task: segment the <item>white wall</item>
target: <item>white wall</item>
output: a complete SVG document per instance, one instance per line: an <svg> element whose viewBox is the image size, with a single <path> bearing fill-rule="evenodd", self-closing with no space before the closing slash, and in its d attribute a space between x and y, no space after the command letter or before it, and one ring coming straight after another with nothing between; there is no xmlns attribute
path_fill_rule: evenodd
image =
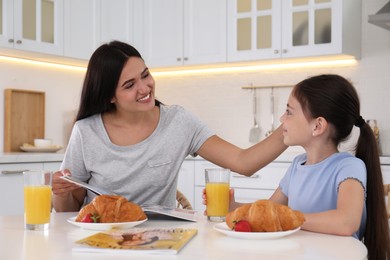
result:
<svg viewBox="0 0 390 260"><path fill-rule="evenodd" d="M365 119L377 119L380 130L382 149L384 153L390 155L390 118L387 114L389 110L390 86L390 32L368 23L367 18L369 14L375 14L388 0L363 0L362 33L362 56L357 65L353 66L295 69L272 71L242 72L234 74L215 74L184 76L177 77L155 76L157 97L166 104L179 104L187 108L204 121L222 137L241 147L246 147L250 145L248 141L249 133L253 123L252 114L252 94L248 91L242 90L241 86L250 84L257 85L284 84L294 84L309 76L324 73L337 73L352 80L358 91L362 102L361 113ZM3 89L8 88L33 89L46 91L46 136L53 138L56 144L65 145L70 131L70 123L77 107L84 73L75 71L52 69L43 67L0 62L0 106L3 111L4 107ZM270 89L263 89L258 91L258 117L263 136L270 127L269 99ZM275 89L275 97L277 120L284 111L290 89ZM3 135L3 112L0 115L0 137ZM2 137L0 143L0 151L3 147Z"/></svg>

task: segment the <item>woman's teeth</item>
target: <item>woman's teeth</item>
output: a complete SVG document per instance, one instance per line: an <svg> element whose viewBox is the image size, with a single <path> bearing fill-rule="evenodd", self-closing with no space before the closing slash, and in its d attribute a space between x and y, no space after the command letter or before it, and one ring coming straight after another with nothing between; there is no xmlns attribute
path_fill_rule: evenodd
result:
<svg viewBox="0 0 390 260"><path fill-rule="evenodd" d="M142 98L137 101L144 101L148 99L149 97L150 99L150 94L149 94L143 98Z"/></svg>

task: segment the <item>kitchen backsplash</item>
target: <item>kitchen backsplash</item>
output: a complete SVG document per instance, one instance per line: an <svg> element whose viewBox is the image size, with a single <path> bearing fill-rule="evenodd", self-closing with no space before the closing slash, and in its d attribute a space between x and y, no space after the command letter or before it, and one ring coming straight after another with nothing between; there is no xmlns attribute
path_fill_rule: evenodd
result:
<svg viewBox="0 0 390 260"><path fill-rule="evenodd" d="M357 89L361 100L361 114L366 119L376 119L380 132L380 140L383 153L390 156L390 119L384 111L389 111L390 83L390 32L368 23L367 16L376 12L387 1L363 1L362 37L362 54L356 65L349 65L334 67L291 69L227 73L213 73L182 76L161 76L155 75L157 97L165 104L179 104L191 111L210 126L219 136L241 147L249 147L249 131L253 125L252 108L252 93L240 87L250 84L257 85L275 85L286 84L293 85L305 78L314 75L325 73L337 73L351 80ZM45 125L46 137L53 138L55 144L65 146L69 136L72 123L78 103L85 72L65 69L56 69L49 67L8 62L0 62L0 106L4 108L4 99L3 94L5 88L15 88L45 91L46 97L46 120ZM263 137L270 128L271 120L269 99L271 89L259 89L257 95L258 107L258 119ZM274 92L275 100L275 125L279 123L279 117L284 111L291 88L276 88ZM0 152L3 148L3 129L4 115L0 112ZM352 140L345 145L346 149L354 144ZM301 151L301 148L293 147L289 150Z"/></svg>

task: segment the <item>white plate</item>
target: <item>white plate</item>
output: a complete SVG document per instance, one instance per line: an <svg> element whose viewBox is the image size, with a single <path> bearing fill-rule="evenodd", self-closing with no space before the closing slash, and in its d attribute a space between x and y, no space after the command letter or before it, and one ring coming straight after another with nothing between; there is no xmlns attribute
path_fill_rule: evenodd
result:
<svg viewBox="0 0 390 260"><path fill-rule="evenodd" d="M232 230L228 227L226 223L219 223L215 225L214 224L214 229L219 232L231 237L246 239L272 239L284 237L292 234L300 230L300 227L297 228L293 230L277 232L237 232Z"/></svg>
<svg viewBox="0 0 390 260"><path fill-rule="evenodd" d="M49 147L44 147L26 146L22 146L19 148L23 151L28 152L38 152L42 153L51 152L56 152L63 148L61 147L63 146L59 146L56 145Z"/></svg>
<svg viewBox="0 0 390 260"><path fill-rule="evenodd" d="M113 228L122 229L130 228L139 225L144 222L148 220L148 219L143 220L139 221L128 222L108 223L93 223L77 222L75 221L76 217L72 217L67 220L67 221L72 224L76 226L80 227L84 229L101 231L108 230Z"/></svg>

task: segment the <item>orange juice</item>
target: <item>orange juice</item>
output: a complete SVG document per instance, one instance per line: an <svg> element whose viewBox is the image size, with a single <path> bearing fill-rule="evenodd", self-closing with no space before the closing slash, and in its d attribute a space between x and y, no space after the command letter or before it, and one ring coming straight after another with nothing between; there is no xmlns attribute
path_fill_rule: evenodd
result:
<svg viewBox="0 0 390 260"><path fill-rule="evenodd" d="M24 202L25 212L26 224L45 224L50 222L51 202L51 186L24 186Z"/></svg>
<svg viewBox="0 0 390 260"><path fill-rule="evenodd" d="M229 208L229 183L206 183L207 205L207 215L210 216L223 216L223 217L227 215Z"/></svg>

